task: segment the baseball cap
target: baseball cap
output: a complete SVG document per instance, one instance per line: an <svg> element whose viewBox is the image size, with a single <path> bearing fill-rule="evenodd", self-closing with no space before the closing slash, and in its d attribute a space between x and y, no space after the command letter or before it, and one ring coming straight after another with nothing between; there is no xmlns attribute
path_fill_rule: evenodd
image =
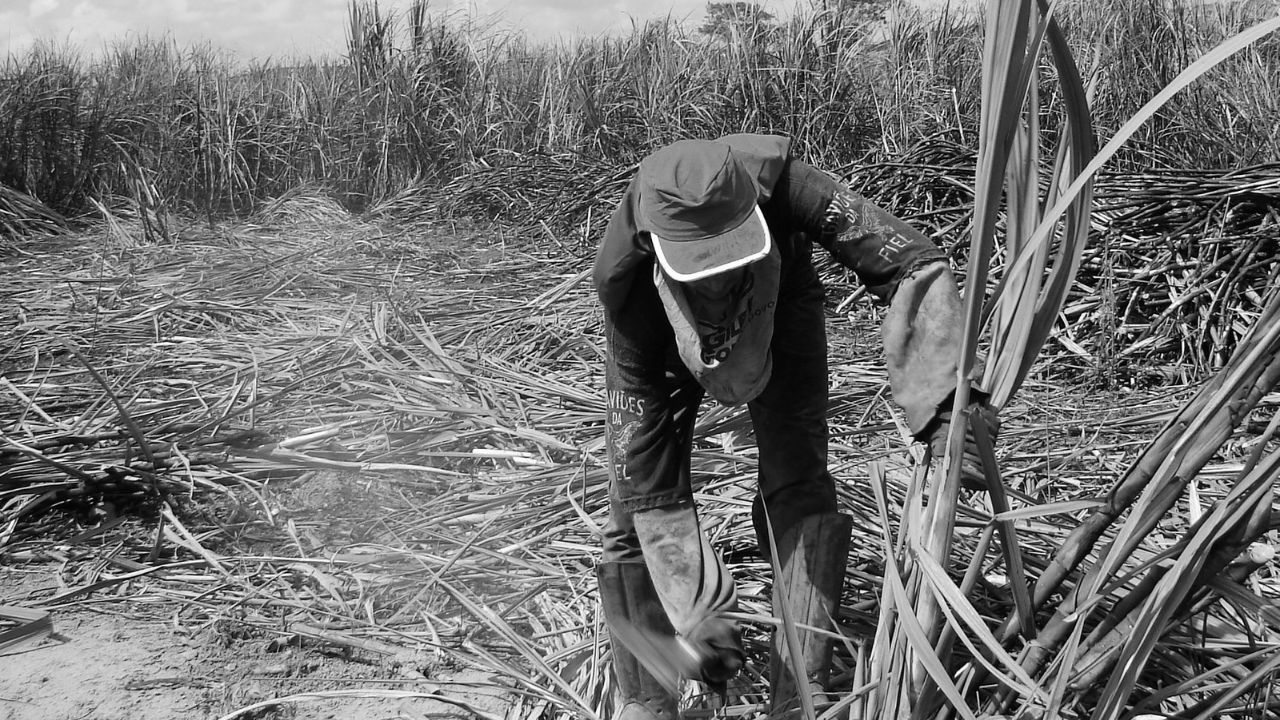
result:
<svg viewBox="0 0 1280 720"><path fill-rule="evenodd" d="M768 254L771 248L771 237L758 205L759 189L753 176L733 154L728 145L707 140L682 140L662 148L644 159L639 167L638 227L650 234L658 260L668 276L677 281L688 282L746 265Z"/></svg>

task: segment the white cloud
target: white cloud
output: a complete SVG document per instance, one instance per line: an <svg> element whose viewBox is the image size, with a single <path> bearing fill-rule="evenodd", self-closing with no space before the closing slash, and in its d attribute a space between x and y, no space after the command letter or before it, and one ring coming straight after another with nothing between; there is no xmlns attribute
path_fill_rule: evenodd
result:
<svg viewBox="0 0 1280 720"><path fill-rule="evenodd" d="M25 26L25 15L14 11L0 11L0 26L7 29L0 32L0 61L3 61L5 56L21 52L33 44L35 39L30 29Z"/></svg>
<svg viewBox="0 0 1280 720"><path fill-rule="evenodd" d="M577 35L591 36L628 29L633 21L642 22L647 19L665 17L668 13L677 20L700 15L707 0L617 0L607 3L587 3L580 0L445 0L430 6L448 15L472 17L482 21L495 22L501 27L527 33L535 39L547 39Z"/></svg>
<svg viewBox="0 0 1280 720"><path fill-rule="evenodd" d="M58 0L32 0L29 5L29 15L33 18L48 14L56 10L58 6Z"/></svg>
<svg viewBox="0 0 1280 720"><path fill-rule="evenodd" d="M72 0L30 0L22 10L0 10L0 55L25 53L36 40L70 41L89 53L139 34L168 35L181 45L207 42L245 58L309 56L342 53L345 44L347 0ZM536 40L628 30L633 18L638 22L669 14L678 20L698 21L707 0L608 0L593 2L578 0L430 0L428 13L453 20L474 17L480 27L523 33ZM380 0L382 11L399 14L407 9L411 0ZM765 0L768 6L780 5L785 0ZM0 0L0 5L10 6L10 0Z"/></svg>

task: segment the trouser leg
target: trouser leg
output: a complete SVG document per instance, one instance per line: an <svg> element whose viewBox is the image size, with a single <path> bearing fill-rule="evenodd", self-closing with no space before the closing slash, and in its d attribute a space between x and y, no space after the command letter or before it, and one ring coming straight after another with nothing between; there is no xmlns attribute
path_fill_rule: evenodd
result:
<svg viewBox="0 0 1280 720"><path fill-rule="evenodd" d="M834 480L827 469L827 431L828 384L827 349L822 289L811 267L802 264L797 271L809 280L797 282L788 303L780 301L774 341L774 369L771 383L750 407L759 449L759 491L752 511L762 553L769 557L771 544L777 547L779 574L774 577L773 610L777 619L830 632L835 627L849 546L851 518L838 513ZM820 695L829 677L833 644L829 634L797 628L798 646L793 653L780 629L775 631L770 663L771 715L783 716L798 706L798 692Z"/></svg>
<svg viewBox="0 0 1280 720"><path fill-rule="evenodd" d="M828 403L828 367L823 292L812 269L808 268L810 280L779 302L773 345L773 371L771 380L762 393L749 406L759 452L758 490L753 507L752 517L762 554L769 556L769 525L773 528L775 541L805 517L832 512L837 508L835 484L827 469L828 449L827 407Z"/></svg>
<svg viewBox="0 0 1280 720"><path fill-rule="evenodd" d="M644 562L604 562L596 568L603 610L610 624L624 623L651 631L670 635L674 632L654 588ZM611 637L613 656L613 672L616 683L614 720L668 720L678 717L678 700L648 671L631 651L616 638Z"/></svg>
<svg viewBox="0 0 1280 720"><path fill-rule="evenodd" d="M603 533L604 567L614 564L641 568L664 613L665 626L652 624L638 628L645 633L657 633L677 642L682 654L672 660L682 674L720 690L745 661L737 624L722 617L723 613L736 609L736 594L733 581L718 554L713 551L699 526L688 477L693 419L701 393L695 384L672 382L667 425L676 434L681 454L669 482L649 483L649 494L638 496L624 494L622 483L627 481L626 468L620 465L618 455L627 451L624 443L611 444L610 516Z"/></svg>

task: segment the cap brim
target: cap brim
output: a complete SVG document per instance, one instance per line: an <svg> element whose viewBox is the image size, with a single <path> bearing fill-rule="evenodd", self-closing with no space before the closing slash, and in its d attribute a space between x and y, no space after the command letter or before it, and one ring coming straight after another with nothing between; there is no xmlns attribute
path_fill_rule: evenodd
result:
<svg viewBox="0 0 1280 720"><path fill-rule="evenodd" d="M704 278L747 265L767 255L771 249L771 236L760 208L756 206L751 214L738 226L718 235L705 237L692 241L678 241L666 240L650 232L656 255L663 269L671 279L681 282L688 282Z"/></svg>

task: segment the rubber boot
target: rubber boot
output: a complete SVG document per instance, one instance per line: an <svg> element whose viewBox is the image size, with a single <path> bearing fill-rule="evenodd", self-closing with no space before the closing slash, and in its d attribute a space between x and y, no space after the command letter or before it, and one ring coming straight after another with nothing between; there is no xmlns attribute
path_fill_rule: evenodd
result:
<svg viewBox="0 0 1280 720"><path fill-rule="evenodd" d="M621 621L659 633L673 635L674 631L658 598L646 566L642 563L607 562L597 566L597 575L603 610L607 619L613 622ZM678 716L678 702L676 697L666 690L623 644L612 637L613 665L616 687L614 720L675 720Z"/></svg>
<svg viewBox="0 0 1280 720"><path fill-rule="evenodd" d="M796 624L831 631L839 611L839 605L849 548L852 517L833 512L806 517L784 534L777 543L782 576L774 579L774 616L782 620L780 600L785 601L790 619ZM770 699L770 718L797 717L800 706L798 692L808 693L818 707L823 705L831 668L833 641L831 637L796 627L804 669L794 668L783 630L780 626L775 632L770 661L771 694Z"/></svg>
<svg viewBox="0 0 1280 720"><path fill-rule="evenodd" d="M736 588L732 577L701 531L692 500L633 513L633 520L644 558L658 596L682 644L694 661L696 677L723 695L728 680L741 669L746 659L737 624L723 617L724 612L737 610Z"/></svg>

